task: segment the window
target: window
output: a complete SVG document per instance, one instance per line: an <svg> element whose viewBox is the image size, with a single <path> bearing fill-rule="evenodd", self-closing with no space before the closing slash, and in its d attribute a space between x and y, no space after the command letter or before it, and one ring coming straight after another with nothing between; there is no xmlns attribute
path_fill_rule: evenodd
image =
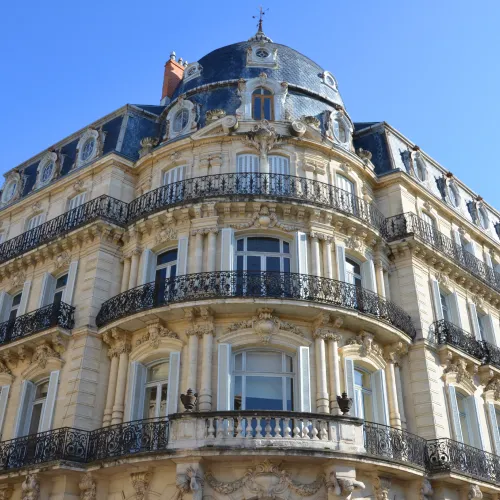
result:
<svg viewBox="0 0 500 500"><path fill-rule="evenodd" d="M429 243L433 244L436 238L437 230L436 220L425 212L422 212L422 237Z"/></svg>
<svg viewBox="0 0 500 500"><path fill-rule="evenodd" d="M255 52L256 57L264 59L270 56L270 52L267 49L263 48L258 48Z"/></svg>
<svg viewBox="0 0 500 500"><path fill-rule="evenodd" d="M236 181L237 183L236 188L238 192L245 193L254 192L260 184L260 175L249 175L252 174L258 174L260 169L260 160L257 155L249 154L241 154L237 156L237 171L238 175Z"/></svg>
<svg viewBox="0 0 500 500"><path fill-rule="evenodd" d="M441 291L440 292L439 296L443 314L443 319L448 322L451 322L451 317L449 304L448 300L448 296L446 295Z"/></svg>
<svg viewBox="0 0 500 500"><path fill-rule="evenodd" d="M259 86L253 93L252 96L252 118L255 120L274 120L273 97L272 92Z"/></svg>
<svg viewBox="0 0 500 500"><path fill-rule="evenodd" d="M361 268L360 264L351 259L346 258L345 263L345 268L346 282L356 286L361 287L362 283Z"/></svg>
<svg viewBox="0 0 500 500"><path fill-rule="evenodd" d="M8 320L9 321L11 322L15 320L17 316L19 307L20 307L22 295L22 291L13 297L9 315Z"/></svg>
<svg viewBox="0 0 500 500"><path fill-rule="evenodd" d="M339 118L335 118L333 121L333 131L334 135L339 142L343 144L347 143L348 141L348 132L345 124L343 119Z"/></svg>
<svg viewBox="0 0 500 500"><path fill-rule="evenodd" d="M356 209L355 184L344 176L337 173L336 178L336 183L339 190L336 191L336 203L339 209L344 211L348 213L355 213Z"/></svg>
<svg viewBox="0 0 500 500"><path fill-rule="evenodd" d="M423 162L419 157L415 157L413 161L414 169L416 175L418 179L422 182L426 180L426 170L425 166Z"/></svg>
<svg viewBox="0 0 500 500"><path fill-rule="evenodd" d="M89 160L94 156L94 152L96 147L96 141L94 137L92 137L87 139L83 146L81 154L81 158L82 162L85 162Z"/></svg>
<svg viewBox="0 0 500 500"><path fill-rule="evenodd" d="M18 184L17 180L13 180L9 182L8 182L3 191L2 196L2 200L5 204L6 203L12 200L12 199L16 193L18 188Z"/></svg>
<svg viewBox="0 0 500 500"><path fill-rule="evenodd" d="M470 418L466 397L461 394L457 392L456 395L458 411L460 426L464 445L465 444L471 445Z"/></svg>
<svg viewBox="0 0 500 500"><path fill-rule="evenodd" d="M337 91L337 83L335 79L331 73L327 71L326 70L323 74L323 82L334 90Z"/></svg>
<svg viewBox="0 0 500 500"><path fill-rule="evenodd" d="M447 191L448 197L450 204L454 207L458 207L460 203L460 196L458 191L455 185L451 183L447 185Z"/></svg>
<svg viewBox="0 0 500 500"><path fill-rule="evenodd" d="M294 361L292 357L282 352L259 350L252 350L234 354L233 362L233 394L232 401L234 410L277 410L294 411Z"/></svg>
<svg viewBox="0 0 500 500"><path fill-rule="evenodd" d="M155 284L155 293L158 303L164 302L167 287L173 291L173 280L176 276L177 270L177 249L173 249L158 255L156 259ZM171 280L171 282L167 284L167 280Z"/></svg>
<svg viewBox="0 0 500 500"><path fill-rule="evenodd" d="M26 229L27 231L31 230L35 228L41 224L43 220L43 214L39 214L30 218L27 223Z"/></svg>
<svg viewBox="0 0 500 500"><path fill-rule="evenodd" d="M35 393L35 398L32 404L31 419L30 421L28 434L35 434L40 432L41 419L46 401L49 388L49 381L47 380L40 383L36 386Z"/></svg>
<svg viewBox="0 0 500 500"><path fill-rule="evenodd" d="M43 166L41 170L40 181L42 185L46 184L47 183L51 180L54 169L55 166L53 161L47 161Z"/></svg>
<svg viewBox="0 0 500 500"><path fill-rule="evenodd" d="M62 300L67 283L68 279L67 273L56 280L54 297L53 302L54 304L59 305Z"/></svg>
<svg viewBox="0 0 500 500"><path fill-rule="evenodd" d="M173 130L175 133L179 133L183 131L187 126L189 121L189 110L184 108L184 109L179 110L176 114L173 121Z"/></svg>
<svg viewBox="0 0 500 500"><path fill-rule="evenodd" d="M75 196L68 201L68 210L72 210L79 207L80 206L84 203L85 199L86 193L79 193L79 194Z"/></svg>
<svg viewBox="0 0 500 500"><path fill-rule="evenodd" d="M373 404L371 380L371 374L368 372L357 367L354 371L354 396L356 399L356 407L358 411L357 417L362 418L368 421L373 421Z"/></svg>
<svg viewBox="0 0 500 500"><path fill-rule="evenodd" d="M291 187L286 177L283 176L289 176L289 160L287 157L275 155L268 156L270 174L269 190L274 194L284 195L290 192Z"/></svg>
<svg viewBox="0 0 500 500"><path fill-rule="evenodd" d="M168 361L163 361L150 367L147 371L147 375L145 391L143 418L157 418L166 415L169 371L170 365Z"/></svg>
<svg viewBox="0 0 500 500"><path fill-rule="evenodd" d="M165 171L163 173L162 185L165 186L171 185L177 182L184 180L185 174L186 166L178 166Z"/></svg>

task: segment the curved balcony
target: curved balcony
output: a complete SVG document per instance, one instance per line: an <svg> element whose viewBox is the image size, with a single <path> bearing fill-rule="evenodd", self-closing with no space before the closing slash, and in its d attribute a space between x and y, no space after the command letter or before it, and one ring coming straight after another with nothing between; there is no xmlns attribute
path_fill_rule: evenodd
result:
<svg viewBox="0 0 500 500"><path fill-rule="evenodd" d="M374 205L348 192L328 184L314 180L290 175L265 173L225 173L187 179L153 190L132 201L129 205L129 215L128 222L130 223L159 211L188 202L193 203L219 197L243 199L250 199L261 197L284 201L294 201L313 205L333 210L356 218L367 224L382 233L384 229L385 217L376 209Z"/></svg>
<svg viewBox="0 0 500 500"><path fill-rule="evenodd" d="M500 292L500 274L472 254L456 243L450 238L439 232L436 228L413 213L403 213L387 219L384 231L387 241L395 241L399 239L411 236L415 236L439 252L453 261L457 265L464 269L487 285Z"/></svg>
<svg viewBox="0 0 500 500"><path fill-rule="evenodd" d="M9 343L53 327L59 327L70 330L74 327L74 315L75 307L69 305L63 302L46 306L18 317L13 320L1 323L0 326L0 345Z"/></svg>
<svg viewBox="0 0 500 500"><path fill-rule="evenodd" d="M439 345L450 345L475 358L483 364L491 364L500 368L500 349L496 346L488 342L476 339L472 334L449 322L444 320L440 320L431 325L431 339Z"/></svg>
<svg viewBox="0 0 500 500"><path fill-rule="evenodd" d="M233 271L220 271L179 276L161 283L151 282L124 292L103 303L96 319L97 326L101 327L119 319L139 312L180 302L215 299L240 298L272 298L315 302L358 311L389 323L403 332L410 338L414 338L416 332L409 315L398 306L363 288L343 282L323 277L292 273Z"/></svg>
<svg viewBox="0 0 500 500"><path fill-rule="evenodd" d="M21 255L39 246L50 242L64 235L77 228L85 225L99 219L107 221L122 226L126 225L127 217L127 203L121 201L111 197L103 195L84 204L19 235L0 244L0 264Z"/></svg>

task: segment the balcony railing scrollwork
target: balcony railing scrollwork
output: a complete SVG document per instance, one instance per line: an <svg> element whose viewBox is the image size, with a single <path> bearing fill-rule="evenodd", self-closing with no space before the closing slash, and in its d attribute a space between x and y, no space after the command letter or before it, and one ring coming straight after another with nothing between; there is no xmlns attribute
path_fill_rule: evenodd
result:
<svg viewBox="0 0 500 500"><path fill-rule="evenodd" d="M62 302L51 304L6 322L0 323L0 344L5 344L50 328L58 326L69 330L74 327L74 315L75 307Z"/></svg>
<svg viewBox="0 0 500 500"><path fill-rule="evenodd" d="M323 277L293 273L237 271L219 271L179 276L161 283L148 283L122 293L103 303L96 319L97 326L101 327L119 319L142 311L174 303L196 300L218 299L246 297L251 298L274 298L316 302L359 311L386 321L412 338L416 335L410 316L398 306L384 299L372 292L351 284Z"/></svg>
<svg viewBox="0 0 500 500"><path fill-rule="evenodd" d="M447 257L485 283L496 290L500 292L500 275L492 268L466 250L460 245L439 231L432 225L422 219L413 213L404 213L386 219L386 225L384 233L388 241L393 241L414 235Z"/></svg>

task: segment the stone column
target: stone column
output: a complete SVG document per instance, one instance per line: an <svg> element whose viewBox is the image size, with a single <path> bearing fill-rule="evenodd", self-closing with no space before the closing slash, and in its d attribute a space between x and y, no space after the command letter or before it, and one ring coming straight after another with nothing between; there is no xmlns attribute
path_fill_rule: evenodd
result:
<svg viewBox="0 0 500 500"><path fill-rule="evenodd" d="M203 249L204 237L203 230L197 230L195 233L195 249L194 256L195 260L194 262L193 273L201 273L203 270Z"/></svg>
<svg viewBox="0 0 500 500"><path fill-rule="evenodd" d="M210 230L208 234L208 244L207 267L207 272L216 272L216 255L217 247L216 249L217 237L217 232L218 232L216 228Z"/></svg>
<svg viewBox="0 0 500 500"><path fill-rule="evenodd" d="M212 411L212 376L213 338L213 331L206 331L203 336L202 370L201 383L201 388L198 400L199 411Z"/></svg>
<svg viewBox="0 0 500 500"><path fill-rule="evenodd" d="M196 325L186 330L186 334L189 340L188 343L188 368L187 385L187 389L191 389L195 392L197 392L196 385L197 387L197 379L198 357L198 346L199 332Z"/></svg>
<svg viewBox="0 0 500 500"><path fill-rule="evenodd" d="M384 357L386 361L385 371L388 397L390 425L393 427L401 429L401 418L397 393L395 373L395 365L399 360L401 355L407 354L407 346L401 342L396 342L396 343L386 347L384 351Z"/></svg>
<svg viewBox="0 0 500 500"><path fill-rule="evenodd" d="M311 260L312 268L311 266L312 274L316 276L320 276L320 255L319 240L316 234L312 232L311 237Z"/></svg>
<svg viewBox="0 0 500 500"><path fill-rule="evenodd" d="M330 237L326 237L323 241L323 259L324 275L326 278L333 279L333 272L332 249L332 241Z"/></svg>
<svg viewBox="0 0 500 500"><path fill-rule="evenodd" d="M129 282L128 289L136 288L138 280L139 260L141 252L140 249L137 248L132 251L131 256L131 264Z"/></svg>
<svg viewBox="0 0 500 500"><path fill-rule="evenodd" d="M129 257L125 257L123 260L123 271L121 285L121 293L125 292L127 289L129 283L131 266L131 261Z"/></svg>
<svg viewBox="0 0 500 500"><path fill-rule="evenodd" d="M338 350L341 337L339 334L333 334L328 339L328 352L329 376L330 406L331 413L337 415L341 413L338 406L337 400L337 396L341 396L341 389L340 366L339 354Z"/></svg>
<svg viewBox="0 0 500 500"><path fill-rule="evenodd" d="M114 400L116 392L117 380L118 374L119 360L117 352L113 348L109 348L108 355L111 359L108 387L107 393L105 411L104 409L103 425L104 427L109 426L111 422Z"/></svg>
<svg viewBox="0 0 500 500"><path fill-rule="evenodd" d="M395 377L397 396L401 420L402 428L405 429L407 428L406 422L406 418L402 393L401 377L399 364L395 364L394 368L395 370Z"/></svg>
<svg viewBox="0 0 500 500"><path fill-rule="evenodd" d="M123 422L125 394L127 382L127 377L129 361L129 355L131 347L125 332L114 329L113 328L112 335L116 342L115 351L119 356L116 389L113 407L111 425L118 424Z"/></svg>
<svg viewBox="0 0 500 500"><path fill-rule="evenodd" d="M386 298L384 278L384 273L382 261L380 259L376 259L374 262L376 282L377 291L378 295L385 299Z"/></svg>
<svg viewBox="0 0 500 500"><path fill-rule="evenodd" d="M327 371L326 364L325 341L325 336L320 330L315 332L314 336L315 340L316 366L316 405L318 413L329 413L329 398L327 384Z"/></svg>

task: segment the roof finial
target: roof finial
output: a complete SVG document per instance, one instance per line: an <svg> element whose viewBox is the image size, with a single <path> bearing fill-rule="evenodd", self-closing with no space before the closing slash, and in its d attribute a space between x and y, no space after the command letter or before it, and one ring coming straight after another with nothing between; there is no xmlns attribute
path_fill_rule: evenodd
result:
<svg viewBox="0 0 500 500"><path fill-rule="evenodd" d="M258 31L261 32L263 31L263 17L265 14L269 9L267 9L264 11L262 6L260 6L259 9L259 14ZM258 16L253 16L254 19L258 18L256 17Z"/></svg>
<svg viewBox="0 0 500 500"><path fill-rule="evenodd" d="M248 41L257 41L272 42L272 40L263 33L263 17L269 9L269 8L264 10L262 6L260 6L259 9L259 16L253 16L251 17L255 19L259 19L257 27L258 27L258 32Z"/></svg>

